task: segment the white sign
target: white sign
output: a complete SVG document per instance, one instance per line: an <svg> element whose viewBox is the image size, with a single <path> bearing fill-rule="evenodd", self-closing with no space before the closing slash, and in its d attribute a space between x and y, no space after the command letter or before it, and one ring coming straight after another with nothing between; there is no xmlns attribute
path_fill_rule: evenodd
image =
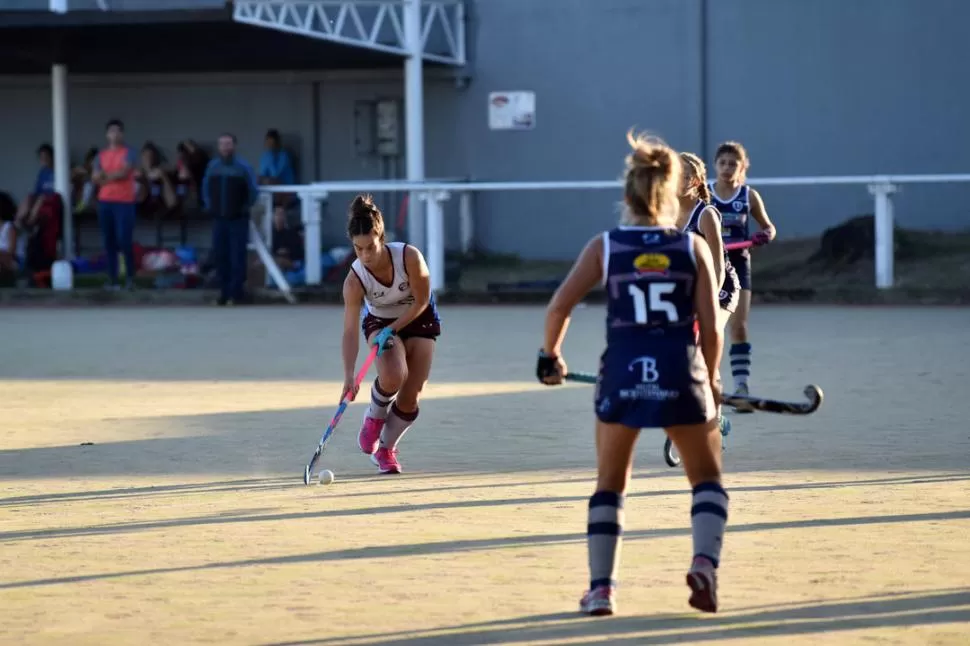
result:
<svg viewBox="0 0 970 646"><path fill-rule="evenodd" d="M489 126L490 130L532 130L535 126L535 93L530 91L511 91L507 92L491 92L488 98Z"/></svg>

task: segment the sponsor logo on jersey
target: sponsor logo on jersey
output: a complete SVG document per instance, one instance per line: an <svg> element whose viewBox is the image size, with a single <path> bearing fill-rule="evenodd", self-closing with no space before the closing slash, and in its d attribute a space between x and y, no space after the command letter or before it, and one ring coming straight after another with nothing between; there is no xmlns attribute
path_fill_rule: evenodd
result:
<svg viewBox="0 0 970 646"><path fill-rule="evenodd" d="M399 291L404 291L408 289L409 287L409 281L405 281L401 283L398 286Z"/></svg>
<svg viewBox="0 0 970 646"><path fill-rule="evenodd" d="M662 273L666 272L671 263L670 259L667 255L658 253L644 253L636 257L633 263L634 267L638 273L644 274L649 273Z"/></svg>

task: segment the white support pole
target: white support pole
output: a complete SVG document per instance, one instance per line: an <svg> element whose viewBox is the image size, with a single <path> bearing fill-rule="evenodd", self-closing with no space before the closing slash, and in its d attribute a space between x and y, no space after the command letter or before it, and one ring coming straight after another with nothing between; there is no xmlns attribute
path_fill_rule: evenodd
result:
<svg viewBox="0 0 970 646"><path fill-rule="evenodd" d="M320 202L322 196L315 193L303 193L299 195L301 202L301 219L304 227L305 239L305 272L307 285L318 285L322 282L321 259L321 248L322 244L321 231Z"/></svg>
<svg viewBox="0 0 970 646"><path fill-rule="evenodd" d="M451 197L447 191L431 191L433 192L422 193L420 201L424 203L426 208L426 228L428 241L426 253L429 269L432 292L437 294L445 290L445 246L443 202Z"/></svg>
<svg viewBox="0 0 970 646"><path fill-rule="evenodd" d="M67 67L63 64L53 64L51 73L52 107L54 182L56 192L61 196L64 208L63 219L63 257L69 260L74 258L73 225L73 209L70 170L70 154L68 134L68 90Z"/></svg>
<svg viewBox="0 0 970 646"><path fill-rule="evenodd" d="M423 81L423 54L421 8L421 0L405 0L403 6L403 26L405 45L408 51L404 66L405 119L406 179L412 182L423 181L425 177ZM424 224L421 215L421 205L416 193L412 192L409 197L408 226L407 237L411 244L421 247L426 246ZM426 253L432 251L426 248Z"/></svg>
<svg viewBox="0 0 970 646"><path fill-rule="evenodd" d="M261 229L266 243L272 245L273 219L273 193L262 192L259 197L259 203L262 209L262 225Z"/></svg>
<svg viewBox="0 0 970 646"><path fill-rule="evenodd" d="M472 249L474 245L474 235L475 237L473 210L472 202L473 198L472 193L468 191L465 191L460 194L459 203L460 241L460 247L462 254L468 254Z"/></svg>
<svg viewBox="0 0 970 646"><path fill-rule="evenodd" d="M880 289L888 289L894 287L894 222L892 204L890 195L896 191L896 186L888 182L869 185L869 191L875 198L874 226L875 250L875 277L876 287Z"/></svg>

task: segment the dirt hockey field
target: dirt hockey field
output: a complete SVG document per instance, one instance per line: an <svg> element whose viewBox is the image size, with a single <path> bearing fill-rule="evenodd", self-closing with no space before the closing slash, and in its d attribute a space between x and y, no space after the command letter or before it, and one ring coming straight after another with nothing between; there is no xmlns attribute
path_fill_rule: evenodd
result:
<svg viewBox="0 0 970 646"><path fill-rule="evenodd" d="M796 399L807 382L822 385L827 401L814 416L736 415L724 462L731 507L721 571L721 613L703 617L688 607L683 575L690 558L689 493L681 471L664 465L660 430L642 434L627 512L617 617L591 620L575 613L586 580L585 513L593 482L592 391L587 385L546 388L534 383L534 356L541 341L542 307L442 307L444 330L419 420L402 444L403 476L382 476L354 446L366 395L349 409L321 463L338 474L334 485L303 487L301 472L338 402L340 309L309 307L189 308L4 309L0 322L0 644L112 645L117 644L380 644L442 646L469 644L968 644L970 635L970 309L754 307L752 392ZM575 370L594 370L603 341L603 310L593 307L576 311L565 358Z"/></svg>

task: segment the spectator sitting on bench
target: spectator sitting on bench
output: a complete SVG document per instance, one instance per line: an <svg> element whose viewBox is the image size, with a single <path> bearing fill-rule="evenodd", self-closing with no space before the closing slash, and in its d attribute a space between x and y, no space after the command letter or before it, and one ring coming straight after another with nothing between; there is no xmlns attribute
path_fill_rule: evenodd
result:
<svg viewBox="0 0 970 646"><path fill-rule="evenodd" d="M144 143L140 155L139 166L134 174L137 185L136 198L139 210L146 214L152 215L162 212L166 212L177 206L178 200L173 183L168 173L162 166L161 152L151 141Z"/></svg>
<svg viewBox="0 0 970 646"><path fill-rule="evenodd" d="M301 227L291 227L285 209L281 206L274 208L272 239L272 253L275 261L291 286L298 286L305 283L304 259L305 244L303 232Z"/></svg>
<svg viewBox="0 0 970 646"><path fill-rule="evenodd" d="M210 156L191 139L182 140L177 146L176 179L176 190L178 197L184 201L189 200L197 204L200 199L200 188L207 168L210 161Z"/></svg>
<svg viewBox="0 0 970 646"><path fill-rule="evenodd" d="M92 180L95 160L98 154L98 148L92 147L86 153L82 164L73 168L71 172L72 184L72 201L75 205L74 209L75 213L94 210L95 205L96 187Z"/></svg>
<svg viewBox="0 0 970 646"><path fill-rule="evenodd" d="M282 149L280 134L276 129L270 129L265 135L265 150L260 159L258 180L260 185L293 185L296 181L291 158L286 150Z"/></svg>
<svg viewBox="0 0 970 646"><path fill-rule="evenodd" d="M17 232L14 224L16 209L11 198L5 192L2 196L7 203L0 205L0 286L13 286L16 282L16 278L19 272L20 264L17 257Z"/></svg>
<svg viewBox="0 0 970 646"><path fill-rule="evenodd" d="M282 148L280 134L276 129L270 129L265 135L265 150L260 159L258 181L260 185L294 185L296 181L292 160L288 152ZM292 200L295 195L287 193L273 193L273 204L287 206Z"/></svg>
<svg viewBox="0 0 970 646"><path fill-rule="evenodd" d="M53 148L45 142L36 150L40 166L33 189L21 202L18 208L15 219L17 227L22 230L30 230L36 226L39 212L45 198L55 193L53 163Z"/></svg>

